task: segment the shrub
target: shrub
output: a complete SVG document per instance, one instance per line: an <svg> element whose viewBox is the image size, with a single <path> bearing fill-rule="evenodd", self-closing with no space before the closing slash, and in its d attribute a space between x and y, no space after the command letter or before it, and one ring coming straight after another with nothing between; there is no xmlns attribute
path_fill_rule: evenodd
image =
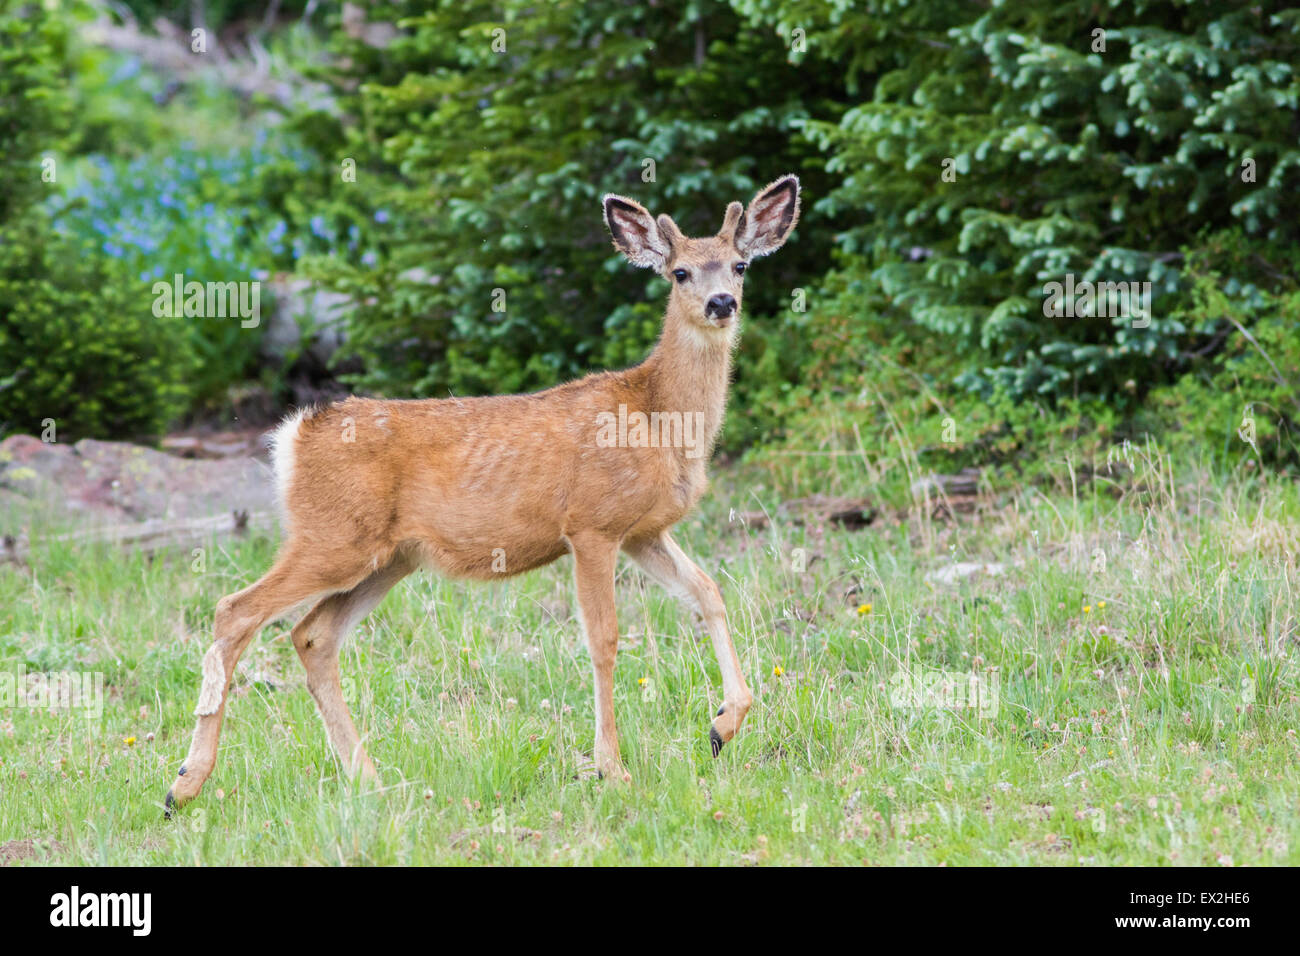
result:
<svg viewBox="0 0 1300 956"><path fill-rule="evenodd" d="M0 226L0 377L0 432L42 432L45 419L54 419L59 437L137 438L157 435L187 406L189 366L187 332L180 320L154 317L148 286L134 279L121 265L96 254L94 249L56 234L44 216L32 211L20 222Z"/></svg>
<svg viewBox="0 0 1300 956"><path fill-rule="evenodd" d="M1000 4L929 2L835 8L820 24L800 0L772 3L744 0L752 16L809 23L810 44L833 47L874 86L837 122L808 123L808 132L829 154L828 169L841 180L822 208L854 207L863 213L842 244L884 293L947 350L966 350L971 359L956 381L988 398L999 390L1015 398L1100 400L1131 411L1150 387L1176 378L1193 365L1206 330L1188 326L1186 248L1198 236L1238 227L1251 245L1296 244L1300 208L1288 183L1300 161L1295 142L1300 13L1283 3L1191 4L1160 2L1108 5L1037 0ZM1153 317L1145 329L1125 320L1045 316L1044 284L1068 274L1091 281L1150 281ZM1223 294L1238 306L1250 305L1247 276L1225 275ZM1278 291L1275 277L1258 288Z"/></svg>
<svg viewBox="0 0 1300 956"><path fill-rule="evenodd" d="M1173 384L1152 391L1141 419L1176 449L1205 451L1222 466L1263 465L1300 465L1300 293L1292 281L1290 290L1282 294L1256 293L1249 312L1225 290L1226 280L1217 272L1195 273L1188 318L1217 327L1224 345Z"/></svg>
<svg viewBox="0 0 1300 956"><path fill-rule="evenodd" d="M600 195L609 190L633 195L654 211L671 214L689 235L716 232L728 200L746 199L765 183L788 170L802 173L806 195L823 194L828 184L814 150L798 137L798 124L813 113L835 117L833 75L792 65L786 43L772 32L745 30L728 7L673 1L650 8L617 0L556 4L443 1L428 3L378 3L366 9L371 20L402 24L406 33L382 51L341 35L337 52L349 69L332 76L344 119L321 112L302 115L297 125L313 138L328 164L355 157L358 182L334 187L383 224L374 263L344 256L317 263L315 273L360 302L351 324L351 347L366 363L356 385L392 395L440 396L538 388L597 367L623 366L642 358L658 334L660 309L668 287L661 279L634 272L614 253L600 219ZM824 269L833 236L810 210L791 245L752 273L746 307L751 317L789 308L790 289ZM505 51L492 49L497 29Z"/></svg>
<svg viewBox="0 0 1300 956"><path fill-rule="evenodd" d="M0 192L0 433L19 430L42 432L45 419L53 419L61 436L129 437L156 434L184 407L188 349L183 330L173 322L154 320L148 290L97 249L61 236L41 204L48 196L56 201L68 173L64 151L73 138L71 80L74 73L70 27L83 6L0 1L0 161L5 187ZM55 159L54 177L43 175L45 159Z"/></svg>
<svg viewBox="0 0 1300 956"><path fill-rule="evenodd" d="M8 222L45 196L50 188L42 176L42 161L48 158L61 159L60 148L66 144L72 111L67 71L69 28L61 17L49 15L41 4L11 0L0 0L0 179L0 223Z"/></svg>

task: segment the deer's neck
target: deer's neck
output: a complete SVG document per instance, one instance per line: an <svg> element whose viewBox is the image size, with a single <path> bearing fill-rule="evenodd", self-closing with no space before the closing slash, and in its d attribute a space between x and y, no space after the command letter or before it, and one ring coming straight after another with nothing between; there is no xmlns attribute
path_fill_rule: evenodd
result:
<svg viewBox="0 0 1300 956"><path fill-rule="evenodd" d="M698 414L706 449L711 450L722 425L730 377L732 353L738 332L734 323L725 333L699 328L670 305L666 313L661 339L645 364L648 375L649 403L652 410Z"/></svg>

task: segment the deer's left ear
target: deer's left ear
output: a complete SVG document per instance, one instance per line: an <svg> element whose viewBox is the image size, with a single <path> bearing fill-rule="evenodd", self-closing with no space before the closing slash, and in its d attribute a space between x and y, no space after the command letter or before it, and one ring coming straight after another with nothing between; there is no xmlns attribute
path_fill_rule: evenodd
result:
<svg viewBox="0 0 1300 956"><path fill-rule="evenodd" d="M626 256L633 265L663 271L671 254L671 239L663 234L660 225L642 205L633 200L613 194L606 194L603 198L604 218L615 247Z"/></svg>
<svg viewBox="0 0 1300 956"><path fill-rule="evenodd" d="M771 254L784 244L797 222L800 208L800 187L798 177L788 174L760 190L740 217L735 229L735 243L739 252L748 259ZM731 220L731 211L729 207L727 220Z"/></svg>

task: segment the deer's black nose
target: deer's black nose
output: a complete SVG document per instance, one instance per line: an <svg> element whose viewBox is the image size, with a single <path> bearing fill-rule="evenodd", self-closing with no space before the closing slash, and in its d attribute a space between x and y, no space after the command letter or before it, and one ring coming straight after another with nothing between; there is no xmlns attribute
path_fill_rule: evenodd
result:
<svg viewBox="0 0 1300 956"><path fill-rule="evenodd" d="M725 318L731 315L736 309L737 304L735 298L729 294L717 294L710 297L706 306L706 316L721 318Z"/></svg>

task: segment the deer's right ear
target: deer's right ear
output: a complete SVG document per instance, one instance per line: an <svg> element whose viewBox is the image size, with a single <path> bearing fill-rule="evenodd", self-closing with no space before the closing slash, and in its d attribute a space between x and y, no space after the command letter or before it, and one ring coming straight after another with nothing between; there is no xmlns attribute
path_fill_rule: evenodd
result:
<svg viewBox="0 0 1300 956"><path fill-rule="evenodd" d="M671 254L671 246L659 228L653 216L642 206L633 200L612 194L606 194L603 198L604 219L616 248L625 255L632 264L662 272Z"/></svg>
<svg viewBox="0 0 1300 956"><path fill-rule="evenodd" d="M719 238L729 243L734 243L737 229L746 210L742 203L733 201L728 206L725 213L723 225L718 234Z"/></svg>
<svg viewBox="0 0 1300 956"><path fill-rule="evenodd" d="M757 194L745 211L735 232L735 244L741 254L750 258L768 255L782 246L798 221L800 205L800 185L797 176L787 175L771 183Z"/></svg>

